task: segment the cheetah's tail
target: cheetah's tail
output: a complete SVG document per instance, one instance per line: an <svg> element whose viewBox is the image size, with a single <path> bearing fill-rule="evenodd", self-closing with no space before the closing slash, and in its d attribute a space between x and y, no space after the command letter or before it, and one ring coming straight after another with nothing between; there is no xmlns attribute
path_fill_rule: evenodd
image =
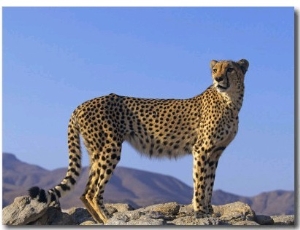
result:
<svg viewBox="0 0 300 230"><path fill-rule="evenodd" d="M80 133L79 128L77 124L75 112L71 116L68 127L68 139L69 159L69 163L68 170L64 179L57 185L46 192L45 190L38 187L33 187L28 190L30 198L36 199L40 202L47 203L49 204L54 201L58 202L59 198L60 198L70 191L74 186L81 172L81 158L80 137Z"/></svg>

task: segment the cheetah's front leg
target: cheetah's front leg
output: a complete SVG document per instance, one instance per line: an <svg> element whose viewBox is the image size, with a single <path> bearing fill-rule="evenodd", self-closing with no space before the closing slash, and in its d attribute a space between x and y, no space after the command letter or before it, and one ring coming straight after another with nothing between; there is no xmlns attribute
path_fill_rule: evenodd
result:
<svg viewBox="0 0 300 230"><path fill-rule="evenodd" d="M217 164L218 166L218 160L211 160L208 164L209 167L207 167L207 184L205 192L205 202L207 205L209 214L213 214L213 209L211 203L213 188L215 179Z"/></svg>
<svg viewBox="0 0 300 230"><path fill-rule="evenodd" d="M194 171L193 175L194 183L194 193L193 202L195 214L198 218L209 216L213 213L213 209L211 203L213 189L215 178L216 169L218 164L219 157L220 157L225 147L217 147L212 147L207 148L203 147L195 148L194 155L194 168L193 166ZM196 151L200 149L202 151Z"/></svg>
<svg viewBox="0 0 300 230"><path fill-rule="evenodd" d="M226 147L220 146L219 147L211 148L211 150L209 153L207 162L206 167L206 178L207 178L206 182L207 184L205 192L205 202L207 206L209 214L213 214L213 209L211 203L212 194L215 180L217 165L218 167L218 162L220 157L222 153Z"/></svg>
<svg viewBox="0 0 300 230"><path fill-rule="evenodd" d="M207 217L209 214L208 205L207 207L205 193L207 184L206 181L207 170L206 165L207 161L204 152L200 151L200 148L195 147L193 153L193 177L194 187L193 202L192 202L196 218L200 218Z"/></svg>

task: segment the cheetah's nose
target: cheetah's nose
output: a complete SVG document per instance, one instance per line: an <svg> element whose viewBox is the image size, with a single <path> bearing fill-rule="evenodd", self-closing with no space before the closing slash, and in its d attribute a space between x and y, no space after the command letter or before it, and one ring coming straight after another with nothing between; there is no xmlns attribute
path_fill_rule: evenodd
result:
<svg viewBox="0 0 300 230"><path fill-rule="evenodd" d="M222 80L225 79L221 76L222 77L217 77L214 79L218 82L224 81Z"/></svg>

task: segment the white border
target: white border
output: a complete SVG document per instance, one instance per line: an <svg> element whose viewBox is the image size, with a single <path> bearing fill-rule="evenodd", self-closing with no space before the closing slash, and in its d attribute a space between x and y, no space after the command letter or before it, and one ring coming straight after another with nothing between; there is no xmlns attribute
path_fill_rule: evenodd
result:
<svg viewBox="0 0 300 230"><path fill-rule="evenodd" d="M291 7L296 6L296 0L274 1L267 0L263 1L254 1L248 2L229 0L225 1L215 0L206 1L186 0L141 0L137 1L127 0L104 0L100 1L90 0L81 1L69 0L55 0L49 1L25 0L2 0L1 3L2 7L9 6L58 6L62 7L67 6L83 6L87 7L98 6L102 6L106 7L113 6L141 6L145 7L150 6L160 6L158 7L171 6L175 7L182 6L186 7L193 6L209 6L213 7L220 6L255 6L262 7L273 6L277 6L281 7L283 6L287 6Z"/></svg>

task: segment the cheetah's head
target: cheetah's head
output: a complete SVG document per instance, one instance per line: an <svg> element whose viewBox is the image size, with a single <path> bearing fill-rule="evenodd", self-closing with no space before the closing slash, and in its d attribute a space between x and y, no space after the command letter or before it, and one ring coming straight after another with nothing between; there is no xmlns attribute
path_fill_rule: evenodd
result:
<svg viewBox="0 0 300 230"><path fill-rule="evenodd" d="M244 77L249 65L249 62L245 59L241 59L241 60L237 62L225 60L224 61L220 61L212 60L210 64L210 65L212 72L213 83L214 87L219 91L217 92L227 92L231 91L240 90L243 85L244 81Z"/></svg>

